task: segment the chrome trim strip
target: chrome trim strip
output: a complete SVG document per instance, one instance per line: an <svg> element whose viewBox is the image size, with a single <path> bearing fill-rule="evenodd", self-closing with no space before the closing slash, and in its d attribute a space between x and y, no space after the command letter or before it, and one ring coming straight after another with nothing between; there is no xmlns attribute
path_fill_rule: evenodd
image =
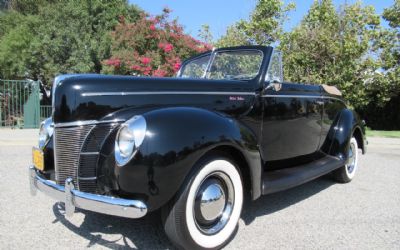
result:
<svg viewBox="0 0 400 250"><path fill-rule="evenodd" d="M80 155L99 155L99 152L80 152ZM89 133L90 135L90 132ZM86 139L85 140L86 142Z"/></svg>
<svg viewBox="0 0 400 250"><path fill-rule="evenodd" d="M320 98L325 99L332 99L340 101L344 104L346 104L344 100L339 98L328 96L323 96Z"/></svg>
<svg viewBox="0 0 400 250"><path fill-rule="evenodd" d="M65 189L63 186L55 184L54 182L43 178L39 175L33 166L29 166L29 174L31 194L35 195L38 189L47 195L59 201L66 203L65 206L68 210L68 215L72 215L76 207L100 213L129 218L139 218L145 216L147 213L147 205L143 202L139 200L131 200L108 196L87 193L76 190L70 178L66 180Z"/></svg>
<svg viewBox="0 0 400 250"><path fill-rule="evenodd" d="M206 79L207 73L210 69L212 64L214 61L216 55L215 51L216 49L217 48L213 47L212 52L211 52L209 60L205 69L203 73L201 78Z"/></svg>
<svg viewBox="0 0 400 250"><path fill-rule="evenodd" d="M75 188L74 184L73 183L73 179L70 177L68 177L65 181L65 186L64 190L65 196L65 215L68 217L72 217L75 211L74 196L73 191Z"/></svg>
<svg viewBox="0 0 400 250"><path fill-rule="evenodd" d="M113 120L104 120L100 121L96 120L78 121L73 122L59 123L54 124L54 128L65 127L81 126L88 125L93 125L107 123L114 123L123 122L126 120L120 119L115 119Z"/></svg>
<svg viewBox="0 0 400 250"><path fill-rule="evenodd" d="M275 95L262 95L262 97L273 97L290 98L323 98L322 96L318 95L312 96L314 95L281 95L277 94Z"/></svg>
<svg viewBox="0 0 400 250"><path fill-rule="evenodd" d="M52 138L53 142L53 161L55 173L55 180L58 181L57 174L58 169L57 164L57 155L55 150L56 144L56 134L54 130ZM53 122L53 124L55 130L55 125Z"/></svg>
<svg viewBox="0 0 400 250"><path fill-rule="evenodd" d="M96 177L79 177L78 175L78 179L81 180L95 180L98 178Z"/></svg>
<svg viewBox="0 0 400 250"><path fill-rule="evenodd" d="M332 99L340 101L344 103L346 103L342 99L329 96L324 96L314 95L316 96L310 95L281 95L278 94L274 95L262 95L262 97L273 97L290 98L312 98L319 99L317 98L324 99Z"/></svg>
<svg viewBox="0 0 400 250"><path fill-rule="evenodd" d="M205 92L195 91L163 91L151 92L146 91L142 92L94 92L82 93L81 95L85 97L88 96L114 96L118 95L122 96L129 95L250 95L254 96L257 95L253 92L227 92L209 91Z"/></svg>

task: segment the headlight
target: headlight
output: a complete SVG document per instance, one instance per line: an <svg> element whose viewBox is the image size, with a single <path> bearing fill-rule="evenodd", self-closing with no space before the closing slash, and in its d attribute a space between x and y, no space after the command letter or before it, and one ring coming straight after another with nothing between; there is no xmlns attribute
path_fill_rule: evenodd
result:
<svg viewBox="0 0 400 250"><path fill-rule="evenodd" d="M142 143L145 137L146 133L146 128L147 126L145 118L142 116L134 116L134 117L122 124L120 128L116 137L115 144L115 159L118 166L122 166L129 162L135 154Z"/></svg>
<svg viewBox="0 0 400 250"><path fill-rule="evenodd" d="M53 123L51 118L48 118L42 122L40 126L39 137L39 148L43 148L49 140L51 137L53 133Z"/></svg>

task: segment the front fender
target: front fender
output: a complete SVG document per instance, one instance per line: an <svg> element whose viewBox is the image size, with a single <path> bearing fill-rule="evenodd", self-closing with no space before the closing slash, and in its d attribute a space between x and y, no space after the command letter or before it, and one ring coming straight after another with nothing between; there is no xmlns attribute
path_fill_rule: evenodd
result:
<svg viewBox="0 0 400 250"><path fill-rule="evenodd" d="M122 167L116 167L116 175L121 192L127 195L139 195L146 200L150 210L154 210L162 206L175 195L182 185L196 162L209 151L219 146L232 146L241 152L248 163L253 184L256 188L253 192L260 192L261 164L256 137L252 131L236 119L208 110L197 108L174 107L155 110L142 114L145 118L147 123L147 130L146 137L137 154L128 164Z"/></svg>

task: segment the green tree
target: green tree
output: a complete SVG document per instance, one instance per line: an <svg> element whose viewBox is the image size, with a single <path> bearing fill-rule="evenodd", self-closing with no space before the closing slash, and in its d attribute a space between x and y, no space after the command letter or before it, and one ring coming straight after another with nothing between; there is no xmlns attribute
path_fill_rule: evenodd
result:
<svg viewBox="0 0 400 250"><path fill-rule="evenodd" d="M388 21L391 28L382 32L378 45L382 52L381 51L382 68L385 70L383 75L385 79L381 79L386 83L388 91L391 96L395 96L400 94L400 28L400 0L396 0L393 6L384 10L383 18Z"/></svg>
<svg viewBox="0 0 400 250"><path fill-rule="evenodd" d="M369 98L369 103L363 108L358 111L366 117L367 117L367 125L374 129L400 130L400 115L399 111L400 103L400 33L400 0L395 0L393 6L384 10L383 17L389 24L390 28L381 29L379 36L374 42L375 49L380 62L381 67L380 74L374 78L372 84L369 84L367 93Z"/></svg>
<svg viewBox="0 0 400 250"><path fill-rule="evenodd" d="M203 24L199 30L198 33L198 37L204 42L211 45L212 43L213 45L213 36L211 32L210 27L208 24Z"/></svg>
<svg viewBox="0 0 400 250"><path fill-rule="evenodd" d="M53 77L58 74L87 72L100 73L102 69L102 61L110 57L111 45L111 37L110 33L115 27L121 17L133 21L137 19L142 12L135 6L128 4L126 0L114 0L110 1L100 0L41 1L41 4L35 5L35 1L21 0L10 2L17 5L0 16L0 20L5 24L0 27L0 76L4 78L24 78L39 79L49 85Z"/></svg>
<svg viewBox="0 0 400 250"><path fill-rule="evenodd" d="M9 10L17 12L21 14L28 15L34 15L38 13L41 6L43 6L49 4L55 3L58 1L56 0L3 0L4 4L5 7Z"/></svg>
<svg viewBox="0 0 400 250"><path fill-rule="evenodd" d="M285 5L283 0L259 0L257 3L255 8L249 17L249 20L241 20L228 28L226 34L217 41L217 45L227 46L231 46L248 44L269 45L280 40L282 33L282 26L287 17L288 13L295 8L294 2Z"/></svg>
<svg viewBox="0 0 400 250"><path fill-rule="evenodd" d="M235 24L228 27L226 32L225 35L220 38L216 43L216 47L225 47L234 46L247 45L251 45L251 43L247 35L244 31L238 24Z"/></svg>
<svg viewBox="0 0 400 250"><path fill-rule="evenodd" d="M292 31L285 34L280 44L280 48L284 53L284 65L285 79L292 81L334 85L338 87L354 107L364 107L369 101L367 91L370 85L373 85L379 73L380 65L373 54L373 42L379 35L380 28L379 17L375 12L374 8L370 6L365 7L359 2L349 5L342 5L337 11L331 0L314 1L309 11L298 26Z"/></svg>
<svg viewBox="0 0 400 250"><path fill-rule="evenodd" d="M264 45L269 45L275 42L279 41L282 33L282 28L283 24L286 19L289 12L295 8L295 3L284 4L284 1L280 0L259 0L256 6L254 11L250 14L250 20L248 21L241 20L238 25L240 29L244 30L245 33L251 42L255 44Z"/></svg>
<svg viewBox="0 0 400 250"><path fill-rule="evenodd" d="M17 13L14 13L7 17L12 17L17 25L13 28L12 26L4 28L7 24L3 26L4 30L0 30L0 78L17 79L34 76L40 63L35 57L35 54L38 50L38 41L34 29L39 23L38 18L34 16L22 17Z"/></svg>
<svg viewBox="0 0 400 250"><path fill-rule="evenodd" d="M394 0L394 5L391 7L384 10L383 17L388 21L390 26L393 28L399 29L400 27L400 1L398 0Z"/></svg>

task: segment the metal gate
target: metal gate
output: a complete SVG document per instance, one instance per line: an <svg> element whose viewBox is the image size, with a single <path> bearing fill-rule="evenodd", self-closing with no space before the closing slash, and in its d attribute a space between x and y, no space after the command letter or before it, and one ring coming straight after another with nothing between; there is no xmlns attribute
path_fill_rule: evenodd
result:
<svg viewBox="0 0 400 250"><path fill-rule="evenodd" d="M36 81L4 80L0 80L0 127L23 128L37 128L39 125L42 118L41 116L40 99L40 82ZM42 110L46 110L50 109L47 107Z"/></svg>

